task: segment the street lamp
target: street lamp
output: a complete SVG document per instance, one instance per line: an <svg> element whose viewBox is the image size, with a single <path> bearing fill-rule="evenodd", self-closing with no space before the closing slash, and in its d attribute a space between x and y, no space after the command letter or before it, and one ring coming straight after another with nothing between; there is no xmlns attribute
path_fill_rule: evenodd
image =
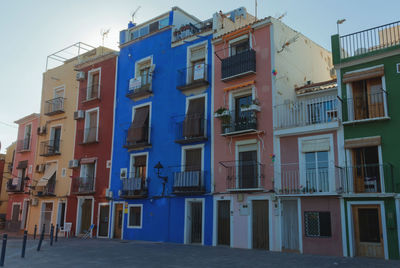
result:
<svg viewBox="0 0 400 268"><path fill-rule="evenodd" d="M160 178L162 180L163 188L162 192L162 196L164 196L165 190L165 186L168 181L168 176L161 176L161 173L163 169L164 168L160 162L160 160L154 167L155 173L157 174L158 178Z"/></svg>

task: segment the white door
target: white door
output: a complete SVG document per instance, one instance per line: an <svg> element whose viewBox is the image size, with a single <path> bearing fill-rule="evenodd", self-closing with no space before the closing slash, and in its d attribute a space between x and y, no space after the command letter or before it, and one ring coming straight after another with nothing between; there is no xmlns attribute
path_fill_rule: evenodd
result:
<svg viewBox="0 0 400 268"><path fill-rule="evenodd" d="M298 211L297 200L283 200L282 203L282 250L287 251L294 251L299 252L299 234Z"/></svg>

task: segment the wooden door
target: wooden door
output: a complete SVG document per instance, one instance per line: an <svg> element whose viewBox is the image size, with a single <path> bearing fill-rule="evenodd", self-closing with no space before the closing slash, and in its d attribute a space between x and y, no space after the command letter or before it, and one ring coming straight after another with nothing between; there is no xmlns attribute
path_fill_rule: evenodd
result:
<svg viewBox="0 0 400 268"><path fill-rule="evenodd" d="M363 205L361 206L352 206L353 220L354 233L355 245L355 255L359 256L380 258L384 258L384 249L382 228L381 213L380 205Z"/></svg>
<svg viewBox="0 0 400 268"><path fill-rule="evenodd" d="M108 228L109 220L108 222L109 214L109 205L102 205L101 207L100 205L99 223L99 230L98 235L104 237L108 237Z"/></svg>
<svg viewBox="0 0 400 268"><path fill-rule="evenodd" d="M84 200L81 205L81 216L80 233L85 233L83 232L89 230L91 224L92 208L92 199L84 199Z"/></svg>
<svg viewBox="0 0 400 268"><path fill-rule="evenodd" d="M190 226L190 243L202 243L202 203L200 202L191 202L190 205L190 220L189 218Z"/></svg>
<svg viewBox="0 0 400 268"><path fill-rule="evenodd" d="M12 215L11 220L13 223L17 223L19 220L20 208L20 204L13 204Z"/></svg>
<svg viewBox="0 0 400 268"><path fill-rule="evenodd" d="M384 105L382 87L382 81L381 77L371 79L367 80L368 103L368 105L369 118L383 117L384 115Z"/></svg>
<svg viewBox="0 0 400 268"><path fill-rule="evenodd" d="M41 231L42 231L43 224L45 224L45 228L44 230L47 235L50 231L51 220L53 205L53 203L42 203L41 220L40 232Z"/></svg>
<svg viewBox="0 0 400 268"><path fill-rule="evenodd" d="M122 229L123 208L123 204L117 204L115 205L114 222L114 238L116 238L121 239Z"/></svg>
<svg viewBox="0 0 400 268"><path fill-rule="evenodd" d="M299 232L297 202L296 200L283 200L282 203L282 250L286 251L290 251L299 252Z"/></svg>
<svg viewBox="0 0 400 268"><path fill-rule="evenodd" d="M355 148L357 149L353 149L353 167L354 187L354 191L357 193L361 193L365 191L364 182L365 174L364 174L365 158L362 148Z"/></svg>
<svg viewBox="0 0 400 268"><path fill-rule="evenodd" d="M258 175L257 177L258 171L258 166L256 165L257 157L257 151L246 151L242 152L239 152L239 188L241 189L258 188Z"/></svg>
<svg viewBox="0 0 400 268"><path fill-rule="evenodd" d="M218 240L218 245L225 245L230 246L230 201L228 200L220 200L222 201L218 201L218 216L217 221L218 221L217 225L218 231L217 230Z"/></svg>
<svg viewBox="0 0 400 268"><path fill-rule="evenodd" d="M252 203L252 245L253 249L264 249L269 250L269 233L268 210L268 200L253 200Z"/></svg>

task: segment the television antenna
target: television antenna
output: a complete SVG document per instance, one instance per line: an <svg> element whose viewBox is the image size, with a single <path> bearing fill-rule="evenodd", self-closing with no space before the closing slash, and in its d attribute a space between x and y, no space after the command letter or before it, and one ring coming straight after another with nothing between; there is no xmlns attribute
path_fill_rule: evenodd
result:
<svg viewBox="0 0 400 268"><path fill-rule="evenodd" d="M104 48L104 40L108 35L110 31L110 29L104 30L103 28L100 33L102 36L102 45Z"/></svg>
<svg viewBox="0 0 400 268"><path fill-rule="evenodd" d="M134 21L134 19L136 14L141 7L142 6L138 6L135 11L131 14L132 20L133 23Z"/></svg>

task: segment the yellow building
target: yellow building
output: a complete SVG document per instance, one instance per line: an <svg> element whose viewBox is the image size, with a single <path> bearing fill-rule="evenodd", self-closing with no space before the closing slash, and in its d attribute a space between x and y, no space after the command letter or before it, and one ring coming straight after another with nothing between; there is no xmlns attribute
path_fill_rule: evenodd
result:
<svg viewBox="0 0 400 268"><path fill-rule="evenodd" d="M77 73L74 69L75 65L90 58L99 56L110 51L103 47L95 48L81 43L77 43L63 50L48 56L48 64L50 59L54 59L63 61L61 65L54 68L50 69L43 73L40 119L38 130L38 138L35 162L35 171L33 177L31 196L31 203L27 225L28 233L32 234L36 224L40 233L43 224L45 224L45 232L49 234L50 224L64 226L67 210L67 199L70 193L71 180L72 170L68 168L69 162L73 158L75 139L75 128L74 113L77 108L77 100L79 83L76 79ZM66 61L64 55L70 55L72 49L77 49L78 53L84 51L88 51Z"/></svg>
<svg viewBox="0 0 400 268"><path fill-rule="evenodd" d="M8 148L7 146L5 157L4 155L0 156L0 158L4 158L5 162L4 166L3 175L1 182L0 201L0 218L6 220L6 217L8 205L8 199L7 184L10 178L11 179L12 179L12 175L13 165L15 153L16 146L16 142L13 142Z"/></svg>

